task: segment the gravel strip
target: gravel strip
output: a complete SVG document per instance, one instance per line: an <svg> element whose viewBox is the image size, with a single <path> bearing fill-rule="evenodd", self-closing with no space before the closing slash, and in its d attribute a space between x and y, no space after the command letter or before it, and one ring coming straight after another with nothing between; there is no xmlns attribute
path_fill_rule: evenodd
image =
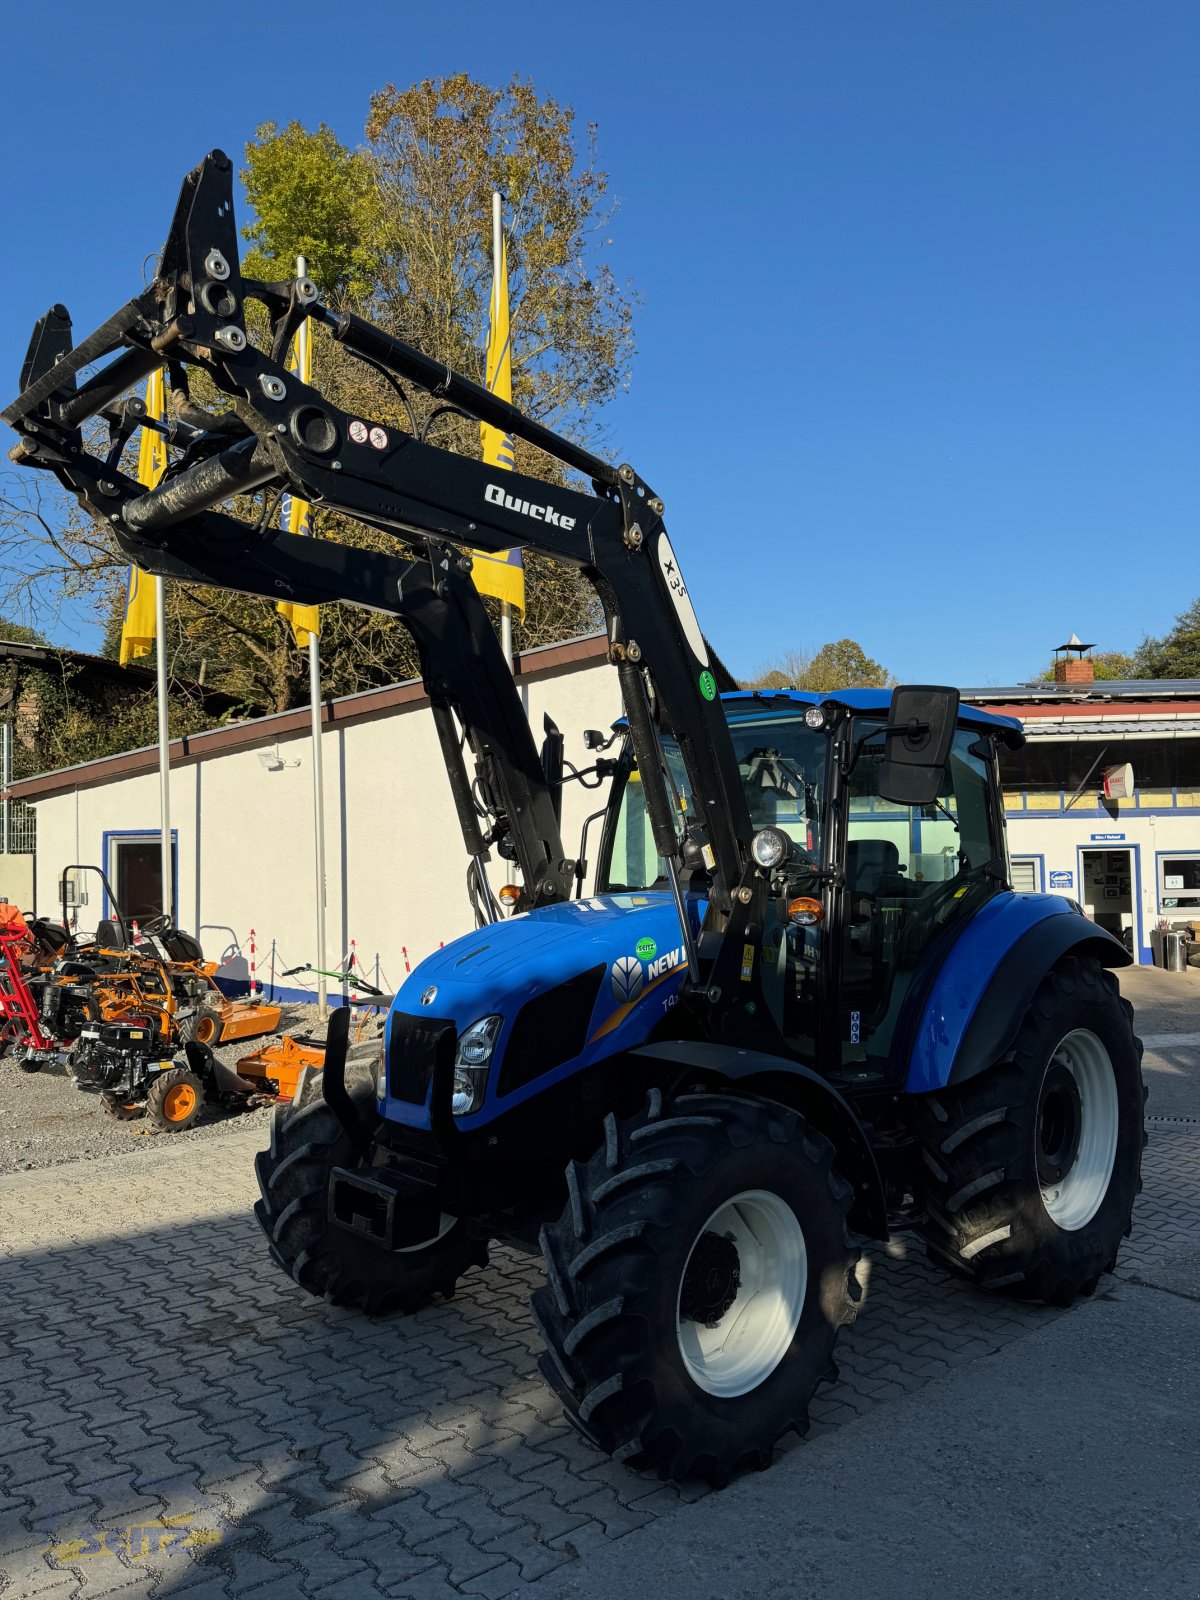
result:
<svg viewBox="0 0 1200 1600"><path fill-rule="evenodd" d="M21 1071L10 1059L0 1057L0 1173L51 1167L80 1160L92 1160L153 1150L162 1138L180 1145L219 1138L231 1128L244 1125L248 1117L261 1121L265 1141L270 1107L238 1112L207 1106L193 1127L180 1133L160 1134L145 1120L118 1122L103 1111L98 1093L76 1090L65 1067L48 1067L33 1075ZM320 1035L315 1004L284 1004L280 1032ZM219 1048L215 1054L226 1064L235 1068L239 1058L267 1043L266 1038L239 1041Z"/></svg>

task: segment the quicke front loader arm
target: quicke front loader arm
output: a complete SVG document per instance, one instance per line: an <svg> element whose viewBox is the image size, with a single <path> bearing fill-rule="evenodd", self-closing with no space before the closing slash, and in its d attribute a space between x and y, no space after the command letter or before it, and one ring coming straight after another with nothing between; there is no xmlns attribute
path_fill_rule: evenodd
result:
<svg viewBox="0 0 1200 1600"><path fill-rule="evenodd" d="M21 436L12 460L50 469L139 566L168 576L304 602L345 599L395 613L410 628L418 645L468 849L477 856L480 844L451 710L461 718L476 757L488 762L532 903L565 897L570 877L525 716L469 574L469 551L528 546L581 570L601 600L655 839L678 893L677 864L708 869L711 964L693 992L708 1001L716 1036L771 1047L779 1041L760 991L759 962L767 885L749 860L750 818L717 689L720 666L709 654L665 528L662 503L630 466L615 468L371 323L323 308L309 280L257 281L241 275L229 158L215 150L185 179L157 275L147 289L74 348L68 315L57 305L36 326L21 375L22 393L2 416ZM345 412L283 365L296 328L307 317L322 323L350 353L554 457L591 480L591 494L485 465ZM428 541L429 562L405 562L321 540L301 540L213 509L237 496L280 488L402 538ZM138 426L153 426L140 401L121 398L162 363L175 393L187 396L187 367L201 367L232 403L230 414L160 425L179 452L159 486L148 491L120 468L124 447ZM664 771L658 728L670 729L679 744L692 788L683 811ZM259 349L246 335L245 301L261 301L270 316L270 350ZM110 424L106 455L86 448L82 424L99 415ZM80 371L107 356L107 364L80 384Z"/></svg>

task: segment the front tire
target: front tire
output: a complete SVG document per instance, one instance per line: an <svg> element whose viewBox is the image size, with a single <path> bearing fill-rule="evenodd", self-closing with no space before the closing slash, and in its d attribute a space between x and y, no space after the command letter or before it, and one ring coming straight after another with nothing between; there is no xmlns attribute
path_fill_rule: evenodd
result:
<svg viewBox="0 0 1200 1600"><path fill-rule="evenodd" d="M1060 1305L1092 1293L1102 1272L1112 1272L1121 1240L1131 1232L1133 1202L1140 1191L1146 1093L1141 1074L1142 1045L1133 1032L1132 1007L1121 997L1114 975L1089 958L1063 960L1040 984L1009 1056L961 1085L914 1098L927 1186L928 1218L923 1231L931 1253L984 1288Z"/></svg>
<svg viewBox="0 0 1200 1600"><path fill-rule="evenodd" d="M353 1306L371 1313L389 1310L415 1311L436 1293L450 1299L460 1276L472 1265L486 1266L488 1258L486 1242L468 1237L464 1220L443 1216L440 1234L425 1244L392 1253L329 1221L328 1192L331 1170L356 1165L354 1150L324 1098L315 1098L300 1107L278 1104L273 1111L270 1149L257 1155L255 1165L261 1196L254 1209L276 1264L306 1291L333 1304ZM360 1115L373 1122L377 1118L372 1085L360 1082L349 1089Z"/></svg>
<svg viewBox="0 0 1200 1600"><path fill-rule="evenodd" d="M131 1121L142 1117L146 1110L145 1103L125 1101L121 1096L104 1092L100 1097L102 1109L107 1115L118 1121Z"/></svg>
<svg viewBox="0 0 1200 1600"><path fill-rule="evenodd" d="M159 1131L175 1133L184 1131L195 1124L204 1108L205 1098L204 1086L200 1078L186 1068L174 1067L156 1074L147 1092L145 1109L148 1118Z"/></svg>
<svg viewBox="0 0 1200 1600"><path fill-rule="evenodd" d="M675 1480L698 1476L720 1486L740 1467L765 1467L781 1437L808 1429L808 1405L819 1383L836 1379L832 1353L840 1328L854 1317L856 1251L845 1226L852 1190L833 1170L833 1149L794 1111L779 1104L717 1093L682 1095L667 1108L653 1090L645 1113L623 1122L607 1117L605 1144L586 1165L574 1162L567 1172L570 1201L559 1220L541 1230L549 1286L533 1294L533 1313L547 1348L538 1365L575 1425L602 1451Z"/></svg>

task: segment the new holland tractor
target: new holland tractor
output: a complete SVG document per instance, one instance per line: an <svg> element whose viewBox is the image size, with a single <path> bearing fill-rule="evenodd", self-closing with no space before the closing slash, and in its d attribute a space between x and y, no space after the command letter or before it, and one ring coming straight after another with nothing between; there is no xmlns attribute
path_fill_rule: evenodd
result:
<svg viewBox="0 0 1200 1600"><path fill-rule="evenodd" d="M613 467L367 321L324 308L310 280L254 281L240 271L229 158L215 151L185 181L155 281L78 345L61 305L38 321L7 422L20 434L12 459L52 471L129 557L151 573L307 603L345 600L393 613L413 634L465 847L479 928L421 962L393 1001L374 1076L357 1082L345 1074L348 1013L333 1015L319 1097L275 1117L256 1210L272 1257L307 1292L369 1311L409 1311L453 1287L498 1239L543 1255L547 1282L532 1298L545 1377L588 1440L633 1466L720 1482L804 1426L813 1390L836 1377L834 1344L856 1310L858 1244L904 1229L980 1288L1061 1305L1093 1290L1129 1233L1144 1140L1140 1048L1113 973L1130 957L1069 900L1012 891L996 753L1022 739L1017 723L961 706L953 689L739 693L703 637L664 524L664 503L629 466ZM471 574L471 551L528 546L573 566L596 587L625 714L611 735L590 732L591 780L611 780L591 895L578 897L589 867L561 841L562 739L552 727L539 750ZM403 423L351 415L284 365L295 330L306 317L377 371L552 455L576 476L557 485L448 453L427 441L406 404ZM284 490L402 539L413 554L384 554L280 532L254 499ZM148 491L129 473L137 428L164 431L172 460L162 484ZM127 392L164 363L177 415L159 423ZM509 915L487 876L497 857L515 865L521 888ZM187 388L199 368L223 400L206 416ZM392 805L427 806L398 770ZM730 490L726 521L753 516Z"/></svg>

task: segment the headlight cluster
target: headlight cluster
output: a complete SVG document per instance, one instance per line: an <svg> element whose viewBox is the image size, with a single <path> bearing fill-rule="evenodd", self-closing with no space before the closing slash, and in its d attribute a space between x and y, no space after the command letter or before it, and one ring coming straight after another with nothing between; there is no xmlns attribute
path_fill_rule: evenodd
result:
<svg viewBox="0 0 1200 1600"><path fill-rule="evenodd" d="M765 871L773 871L779 867L787 860L791 850L791 839L782 829L769 825L757 831L751 841L751 854L757 866Z"/></svg>
<svg viewBox="0 0 1200 1600"><path fill-rule="evenodd" d="M492 1056L503 1019L497 1014L479 1020L463 1031L458 1040L456 1053L451 1106L454 1116L463 1116L478 1110L483 1101Z"/></svg>

